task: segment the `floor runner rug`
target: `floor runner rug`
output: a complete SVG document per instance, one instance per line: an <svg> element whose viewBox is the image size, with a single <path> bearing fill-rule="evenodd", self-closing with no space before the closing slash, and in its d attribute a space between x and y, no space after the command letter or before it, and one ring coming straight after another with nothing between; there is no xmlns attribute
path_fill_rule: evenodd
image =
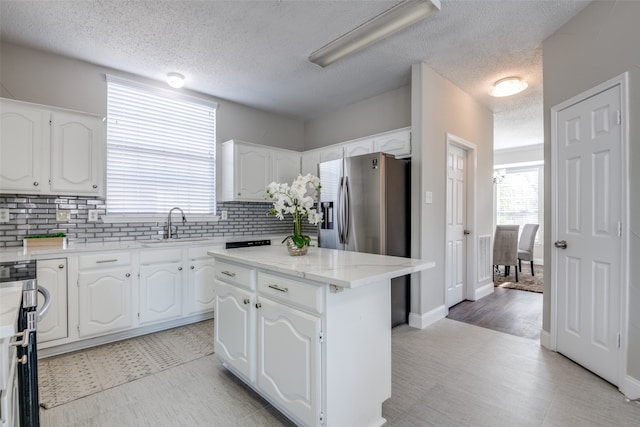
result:
<svg viewBox="0 0 640 427"><path fill-rule="evenodd" d="M90 395L205 356L214 353L213 319L87 349L39 360L38 365L40 407L47 409Z"/></svg>

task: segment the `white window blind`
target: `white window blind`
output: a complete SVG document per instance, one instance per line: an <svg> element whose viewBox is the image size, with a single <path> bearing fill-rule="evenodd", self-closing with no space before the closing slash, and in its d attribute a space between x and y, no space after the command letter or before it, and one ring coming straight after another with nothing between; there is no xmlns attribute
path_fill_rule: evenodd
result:
<svg viewBox="0 0 640 427"><path fill-rule="evenodd" d="M497 208L497 224L505 224L520 225L520 233L525 223L540 224L539 199L539 190L541 171L540 165L535 167L517 168L508 168L502 181L497 184L496 192ZM536 241L539 239L536 235Z"/></svg>
<svg viewBox="0 0 640 427"><path fill-rule="evenodd" d="M165 214L173 207L181 207L186 213L210 215L215 215L215 147L216 103L182 94L172 92L107 75L108 92L107 139L107 214L116 216Z"/></svg>

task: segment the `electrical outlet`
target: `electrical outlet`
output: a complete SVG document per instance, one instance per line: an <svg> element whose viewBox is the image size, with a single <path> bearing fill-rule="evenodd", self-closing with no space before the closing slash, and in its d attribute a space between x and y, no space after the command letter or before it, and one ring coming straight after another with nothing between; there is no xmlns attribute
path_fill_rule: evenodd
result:
<svg viewBox="0 0 640 427"><path fill-rule="evenodd" d="M220 214L221 214L220 217L221 220L227 220L228 218L228 212L226 211L221 211Z"/></svg>
<svg viewBox="0 0 640 427"><path fill-rule="evenodd" d="M59 222L69 222L71 219L71 212L70 210L62 209L57 209L56 212L56 221Z"/></svg>
<svg viewBox="0 0 640 427"><path fill-rule="evenodd" d="M0 223L4 223L9 222L10 218L10 213L9 209L2 208L4 209L0 209Z"/></svg>
<svg viewBox="0 0 640 427"><path fill-rule="evenodd" d="M2 266L4 267L0 267L0 278L5 279L5 278L9 278L10 274L10 267L6 267Z"/></svg>
<svg viewBox="0 0 640 427"><path fill-rule="evenodd" d="M88 210L88 222L95 222L99 221L99 211L97 210Z"/></svg>

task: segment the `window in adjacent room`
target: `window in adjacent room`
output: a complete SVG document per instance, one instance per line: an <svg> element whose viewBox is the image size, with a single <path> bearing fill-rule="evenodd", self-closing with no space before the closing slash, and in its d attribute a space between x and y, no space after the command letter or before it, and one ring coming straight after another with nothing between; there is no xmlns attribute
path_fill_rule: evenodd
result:
<svg viewBox="0 0 640 427"><path fill-rule="evenodd" d="M107 75L108 95L107 130L107 215L126 217L164 215L173 207L180 207L187 213L204 216L215 215L215 155L216 103L211 101Z"/></svg>
<svg viewBox="0 0 640 427"><path fill-rule="evenodd" d="M525 224L542 224L540 217L542 213L539 208L541 196L542 165L506 168L497 170L500 179L496 183L497 219L496 224L515 224L520 225L520 232ZM539 240L539 235L542 233L539 231L536 236L536 244Z"/></svg>

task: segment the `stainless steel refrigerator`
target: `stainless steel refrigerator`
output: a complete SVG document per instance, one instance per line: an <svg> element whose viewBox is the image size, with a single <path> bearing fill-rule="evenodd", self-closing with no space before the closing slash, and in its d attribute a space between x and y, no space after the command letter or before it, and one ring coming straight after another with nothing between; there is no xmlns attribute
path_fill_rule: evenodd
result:
<svg viewBox="0 0 640 427"><path fill-rule="evenodd" d="M320 163L318 167L321 186L319 202L319 207L324 215L324 220L319 227L318 242L321 247L361 252L406 257L410 256L410 161L406 159L396 159L390 155L382 153L368 154ZM391 327L407 323L409 310L409 275L391 280Z"/></svg>

